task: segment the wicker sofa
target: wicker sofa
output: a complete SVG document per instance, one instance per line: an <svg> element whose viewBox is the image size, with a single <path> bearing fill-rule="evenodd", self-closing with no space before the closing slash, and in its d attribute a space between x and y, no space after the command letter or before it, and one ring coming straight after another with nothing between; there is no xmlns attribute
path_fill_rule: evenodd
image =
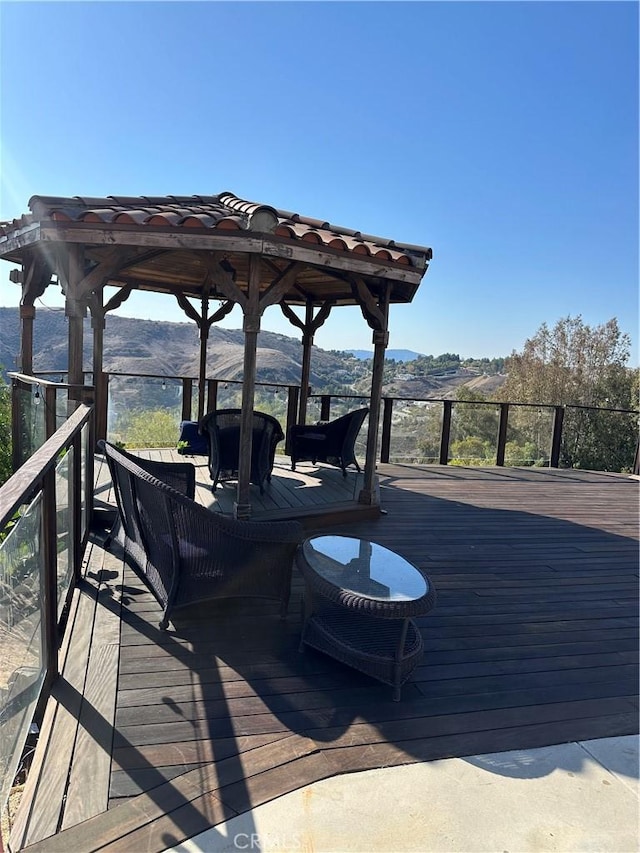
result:
<svg viewBox="0 0 640 853"><path fill-rule="evenodd" d="M99 448L105 455L112 477L119 516L118 538L133 567L145 581L165 610L159 627L166 630L173 611L195 603L218 598L250 597L280 600L282 617L286 614L289 599L292 568L297 545L304 539L302 526L296 521L269 522L239 521L211 512L193 500L195 489L195 469L191 463L168 463L145 460L119 449L105 441L99 441Z"/></svg>

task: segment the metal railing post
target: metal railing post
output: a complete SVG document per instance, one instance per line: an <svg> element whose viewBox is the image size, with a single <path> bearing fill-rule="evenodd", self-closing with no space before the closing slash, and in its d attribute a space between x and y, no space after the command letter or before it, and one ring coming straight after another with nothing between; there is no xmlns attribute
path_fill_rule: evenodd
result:
<svg viewBox="0 0 640 853"><path fill-rule="evenodd" d="M500 403L500 418L499 422L497 446L496 461L496 466L504 466L506 440L507 436L509 409L509 403Z"/></svg>
<svg viewBox="0 0 640 853"><path fill-rule="evenodd" d="M554 468L559 468L559 463L562 438L563 424L565 410L563 406L555 406L555 412L552 439L550 456L549 467Z"/></svg>
<svg viewBox="0 0 640 853"><path fill-rule="evenodd" d="M380 459L381 463L388 463L390 456L390 449L391 431L393 404L394 402L393 398L383 398L383 415L381 441L381 448Z"/></svg>
<svg viewBox="0 0 640 853"><path fill-rule="evenodd" d="M439 464L444 465L448 464L451 421L453 401L449 400L445 400L443 403L443 412L441 436L440 453Z"/></svg>

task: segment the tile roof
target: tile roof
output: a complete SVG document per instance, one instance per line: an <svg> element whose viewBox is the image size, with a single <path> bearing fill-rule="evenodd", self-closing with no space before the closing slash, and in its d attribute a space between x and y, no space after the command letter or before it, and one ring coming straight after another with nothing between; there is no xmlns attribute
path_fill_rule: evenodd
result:
<svg viewBox="0 0 640 853"><path fill-rule="evenodd" d="M96 224L103 227L118 226L134 226L148 228L193 229L254 232L330 248L335 250L374 257L379 261L424 269L432 256L431 249L371 235L265 205L241 199L228 191L212 196L149 196L133 197L111 196L104 198L78 197L69 198L34 196L28 201L31 213L9 222L0 223L0 238L35 223L45 221Z"/></svg>

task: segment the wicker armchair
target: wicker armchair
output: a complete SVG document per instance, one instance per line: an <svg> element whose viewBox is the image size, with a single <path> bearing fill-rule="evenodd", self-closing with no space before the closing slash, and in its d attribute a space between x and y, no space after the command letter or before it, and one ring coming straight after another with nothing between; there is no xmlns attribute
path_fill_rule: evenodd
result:
<svg viewBox="0 0 640 853"><path fill-rule="evenodd" d="M346 468L353 463L359 472L360 468L355 456L355 441L369 409L363 408L349 413L326 424L308 425L296 425L290 428L289 441L291 457L291 467L294 472L297 462L305 460L328 463L341 468L343 474L346 478Z"/></svg>
<svg viewBox="0 0 640 853"><path fill-rule="evenodd" d="M212 492L219 482L238 478L241 409L221 409L208 414L201 420L200 430L209 436L209 468L212 481ZM253 411L251 467L250 482L258 485L262 495L265 481L270 481L274 462L276 446L285 436L277 419L265 413Z"/></svg>
<svg viewBox="0 0 640 853"><path fill-rule="evenodd" d="M286 614L289 598L293 561L298 544L303 540L303 527L297 522L289 521L264 523L229 519L209 511L192 500L195 469L191 463L151 463L119 450L107 442L101 441L98 446L105 454L113 480L123 535L125 553L164 609L160 627L165 630L174 610L198 602L220 598L251 597L280 600L282 616ZM186 486L182 491L172 487L167 481ZM145 470L153 465L153 472Z"/></svg>

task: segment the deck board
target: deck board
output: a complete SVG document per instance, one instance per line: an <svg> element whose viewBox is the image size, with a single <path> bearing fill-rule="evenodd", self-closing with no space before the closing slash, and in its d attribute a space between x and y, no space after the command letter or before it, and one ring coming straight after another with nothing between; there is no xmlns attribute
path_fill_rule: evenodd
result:
<svg viewBox="0 0 640 853"><path fill-rule="evenodd" d="M129 568L125 567L108 810L29 848L34 850L163 849L233 815L299 786L338 773L410 762L637 733L638 727L638 481L623 475L541 469L471 469L386 465L379 468L381 501L387 514L373 519L352 519L332 530L368 538L396 550L427 573L438 591L437 608L417 621L425 639L425 657L395 704L389 688L314 651L298 654L302 579L294 575L289 617L279 620L276 605L221 601L192 611L164 634L157 629L161 609ZM319 488L310 484L290 491L300 501L312 500L303 491ZM285 494L284 476L271 492ZM200 491L212 505L211 491Z"/></svg>

